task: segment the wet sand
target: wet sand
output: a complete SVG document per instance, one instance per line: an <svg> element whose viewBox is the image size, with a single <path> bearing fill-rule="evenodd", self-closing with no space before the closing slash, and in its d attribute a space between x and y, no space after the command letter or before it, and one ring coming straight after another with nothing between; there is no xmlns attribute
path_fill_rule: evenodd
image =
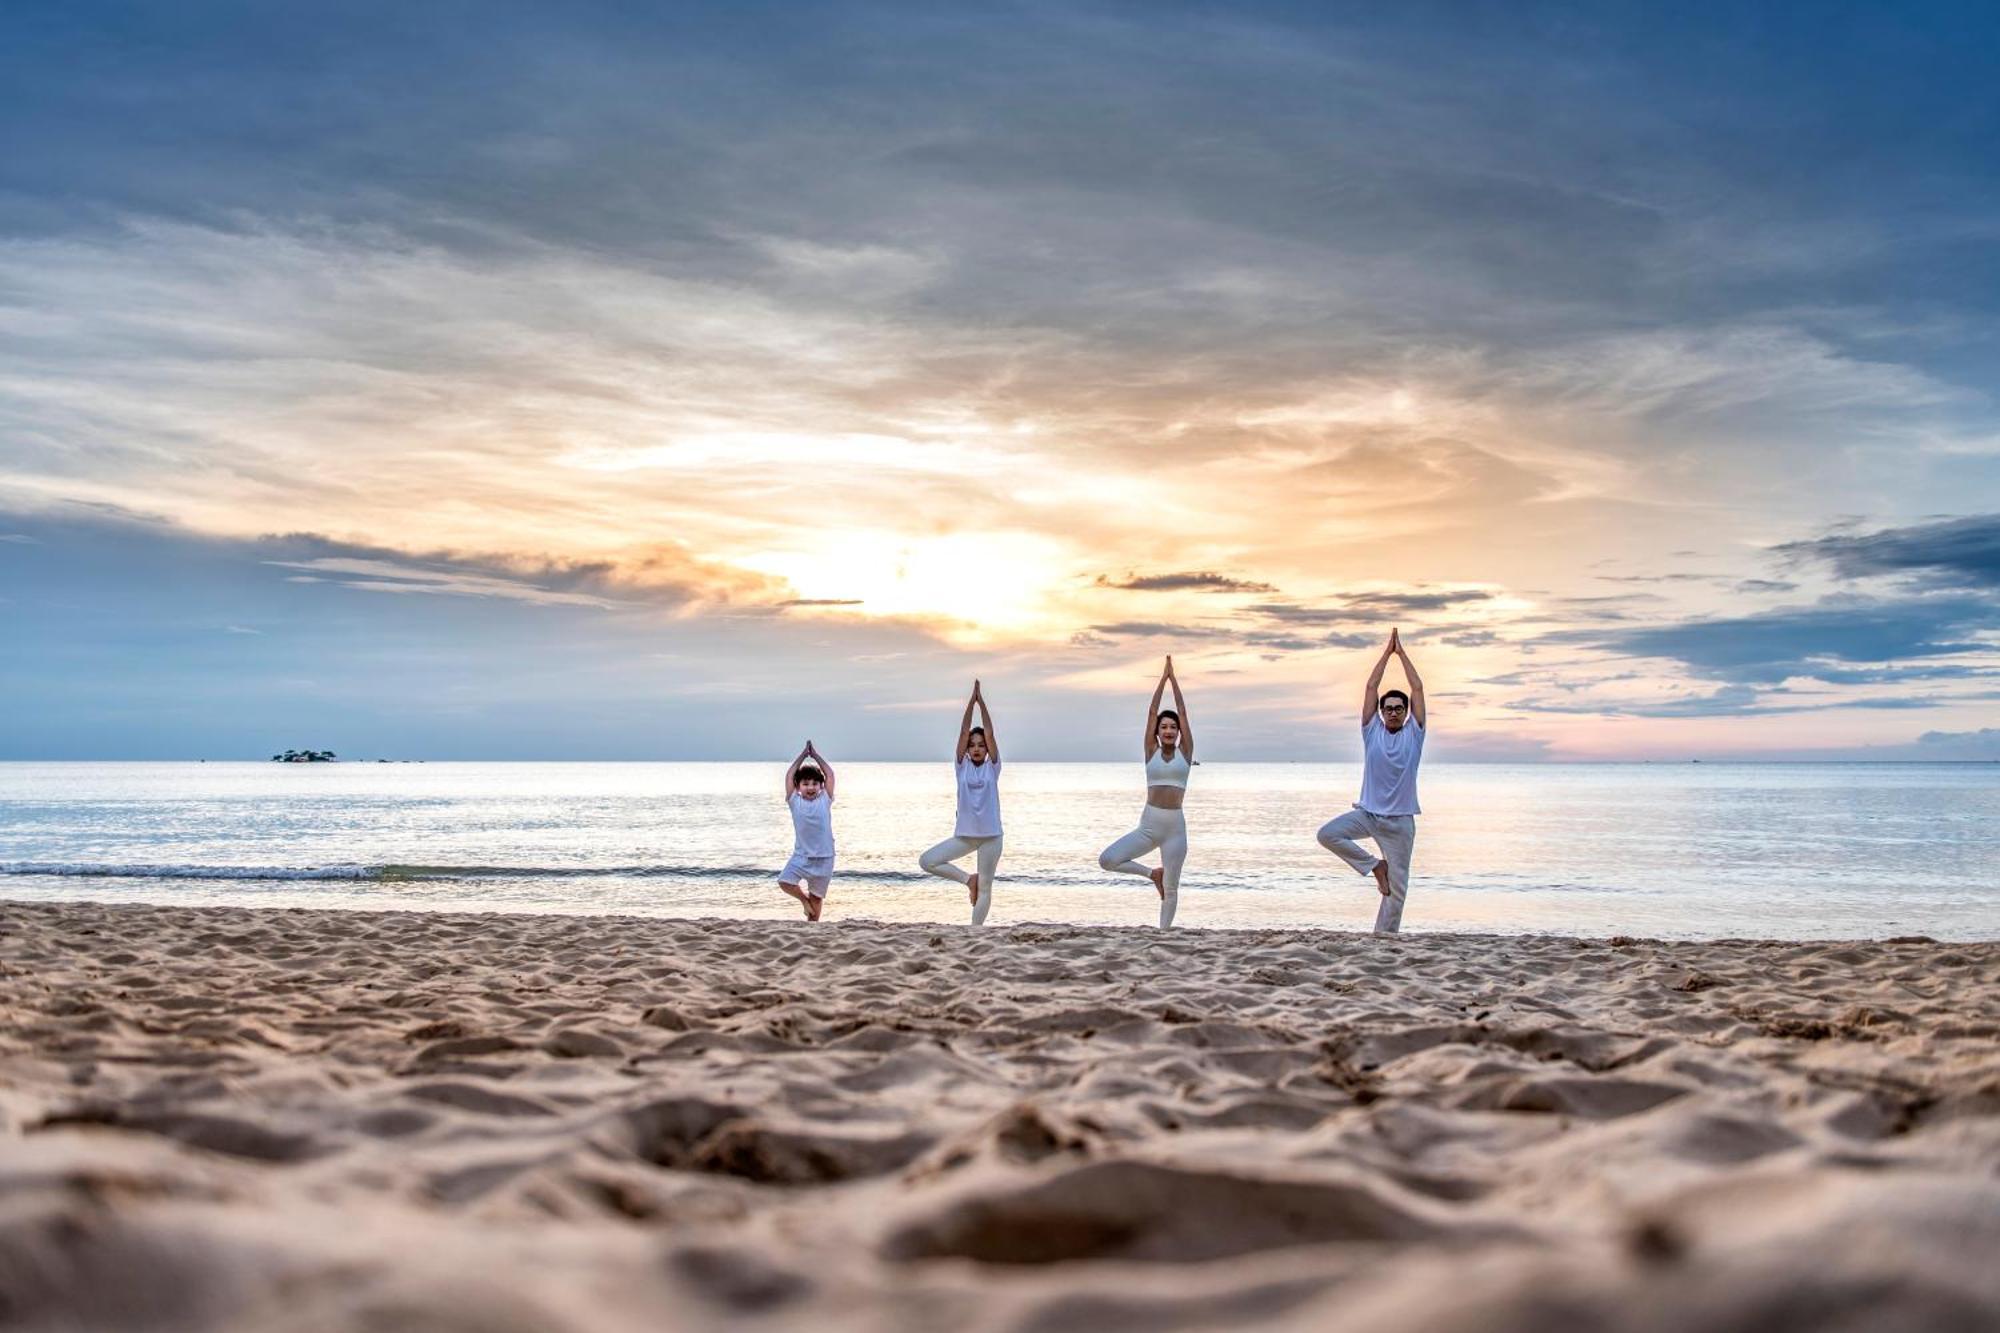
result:
<svg viewBox="0 0 2000 1333"><path fill-rule="evenodd" d="M29 1328L468 1329L830 1328L1099 1330L1245 1327L1392 1330L1993 1328L2000 1309L2000 944L1587 941L1541 937L946 927L0 903L0 1324Z"/></svg>

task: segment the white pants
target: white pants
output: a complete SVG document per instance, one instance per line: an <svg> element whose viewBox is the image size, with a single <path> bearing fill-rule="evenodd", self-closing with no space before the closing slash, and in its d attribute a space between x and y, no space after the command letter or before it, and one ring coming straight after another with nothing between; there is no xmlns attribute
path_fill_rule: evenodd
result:
<svg viewBox="0 0 2000 1333"><path fill-rule="evenodd" d="M1100 854L1099 865L1108 871L1151 877L1151 869L1133 859L1157 848L1161 855L1164 895L1160 908L1159 925L1164 929L1172 924L1177 908L1177 887L1187 853L1186 825L1183 812L1147 805L1138 828L1115 841Z"/></svg>
<svg viewBox="0 0 2000 1333"><path fill-rule="evenodd" d="M1377 815L1357 807L1327 822L1317 833L1318 841L1362 875L1371 877L1377 864L1386 863L1390 893L1380 901L1374 929L1378 933L1398 933L1407 895L1409 870L1415 829L1414 815ZM1353 841L1362 836L1375 841L1381 854L1378 858Z"/></svg>
<svg viewBox="0 0 2000 1333"><path fill-rule="evenodd" d="M997 866L1002 850L1002 836L970 837L953 835L921 854L919 865L925 871L965 886L970 881L967 872L949 863L976 853L976 869L979 881L977 897L972 907L971 924L982 925L990 909Z"/></svg>

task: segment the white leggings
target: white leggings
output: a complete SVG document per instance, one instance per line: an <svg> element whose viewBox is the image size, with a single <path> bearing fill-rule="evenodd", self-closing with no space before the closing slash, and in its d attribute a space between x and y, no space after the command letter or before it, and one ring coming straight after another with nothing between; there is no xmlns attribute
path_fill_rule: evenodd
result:
<svg viewBox="0 0 2000 1333"><path fill-rule="evenodd" d="M1183 811L1163 809L1149 804L1145 808L1138 828L1115 841L1100 854L1099 865L1107 871L1150 877L1151 869L1133 859L1155 849L1161 852L1164 894L1160 910L1159 925L1163 928L1172 924L1177 908L1177 887L1187 853L1186 825Z"/></svg>
<svg viewBox="0 0 2000 1333"><path fill-rule="evenodd" d="M965 886L970 880L967 872L949 863L976 852L976 869L979 881L977 898L972 908L971 925L982 925L990 909L997 866L1002 850L1002 836L972 837L954 835L921 854L919 865L925 871Z"/></svg>

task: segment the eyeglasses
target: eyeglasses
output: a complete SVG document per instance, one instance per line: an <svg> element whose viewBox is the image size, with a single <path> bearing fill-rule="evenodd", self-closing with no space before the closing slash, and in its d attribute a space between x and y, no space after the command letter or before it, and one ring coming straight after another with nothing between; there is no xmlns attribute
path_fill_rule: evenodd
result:
<svg viewBox="0 0 2000 1333"><path fill-rule="evenodd" d="M1395 703L1387 703L1380 706L1382 711L1389 712L1397 712L1406 711L1406 705Z"/></svg>

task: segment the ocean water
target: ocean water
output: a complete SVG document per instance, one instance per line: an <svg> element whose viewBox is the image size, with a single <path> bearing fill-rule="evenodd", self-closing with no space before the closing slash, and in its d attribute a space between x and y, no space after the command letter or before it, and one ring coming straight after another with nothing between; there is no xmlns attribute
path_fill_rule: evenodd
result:
<svg viewBox="0 0 2000 1333"><path fill-rule="evenodd" d="M798 907L773 886L791 844L778 764L696 763L12 763L0 763L0 897L15 899L796 918ZM1405 930L1821 939L1923 934L1943 939L2000 938L2000 765L1458 765L1426 768ZM1377 894L1313 841L1317 826L1352 803L1357 775L1352 765L1212 763L1198 769L1186 806L1191 846L1177 924L1187 927L1370 927ZM1145 925L1157 919L1151 884L1098 870L1097 851L1135 825L1144 797L1137 764L1016 763L1003 776L1006 846L990 925L1035 921ZM952 831L953 789L948 763L843 763L835 825L839 856L828 916L953 923L968 916L963 888L919 872L917 854Z"/></svg>

